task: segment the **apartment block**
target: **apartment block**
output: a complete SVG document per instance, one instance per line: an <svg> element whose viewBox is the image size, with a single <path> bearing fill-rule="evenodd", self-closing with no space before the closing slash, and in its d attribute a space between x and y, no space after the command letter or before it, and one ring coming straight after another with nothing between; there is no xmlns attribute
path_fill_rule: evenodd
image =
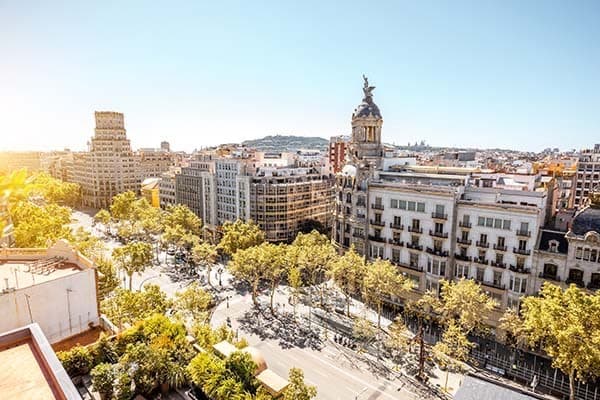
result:
<svg viewBox="0 0 600 400"><path fill-rule="evenodd" d="M593 189L600 184L600 144L595 144L594 148L582 150L579 155L578 160L577 173L575 183L575 190L574 203L575 207L582 207Z"/></svg>

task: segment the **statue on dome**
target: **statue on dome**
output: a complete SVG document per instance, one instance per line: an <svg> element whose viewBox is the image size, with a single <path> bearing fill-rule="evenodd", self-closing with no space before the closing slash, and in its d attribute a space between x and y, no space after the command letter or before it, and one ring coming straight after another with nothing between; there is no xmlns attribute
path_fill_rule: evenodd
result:
<svg viewBox="0 0 600 400"><path fill-rule="evenodd" d="M363 91L365 96L363 100L370 104L371 103L372 103L373 96L372 92L375 88L375 86L369 86L368 78L363 74L362 76L364 81Z"/></svg>

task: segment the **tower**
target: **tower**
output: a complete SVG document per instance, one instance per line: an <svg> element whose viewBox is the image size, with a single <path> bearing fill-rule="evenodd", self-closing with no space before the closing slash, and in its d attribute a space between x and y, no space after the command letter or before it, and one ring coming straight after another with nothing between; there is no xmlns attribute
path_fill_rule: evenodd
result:
<svg viewBox="0 0 600 400"><path fill-rule="evenodd" d="M368 78L363 75L364 83L363 90L364 96L361 103L354 111L352 115L352 136L350 144L350 162L358 167L376 168L380 166L383 153L383 148L381 142L381 129L383 121L379 108L373 101L373 91L376 86L369 86Z"/></svg>

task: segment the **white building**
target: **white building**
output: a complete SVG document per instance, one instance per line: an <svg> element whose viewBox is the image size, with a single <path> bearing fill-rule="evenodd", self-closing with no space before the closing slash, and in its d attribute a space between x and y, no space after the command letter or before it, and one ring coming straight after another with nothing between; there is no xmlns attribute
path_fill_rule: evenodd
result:
<svg viewBox="0 0 600 400"><path fill-rule="evenodd" d="M99 315L96 280L96 270L91 261L77 252L62 240L47 249L31 249L5 248L0 250L0 284L2 289L0 294L0 333L36 322L52 344L85 331L99 323Z"/></svg>

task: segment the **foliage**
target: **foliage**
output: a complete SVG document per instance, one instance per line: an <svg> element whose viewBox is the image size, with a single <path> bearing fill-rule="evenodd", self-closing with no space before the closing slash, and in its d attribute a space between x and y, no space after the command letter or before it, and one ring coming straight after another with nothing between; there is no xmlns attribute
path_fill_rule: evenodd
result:
<svg viewBox="0 0 600 400"><path fill-rule="evenodd" d="M245 391L255 393L257 384L254 378L257 366L249 353L240 351L234 351L225 361L225 368L233 374L237 381L241 383Z"/></svg>
<svg viewBox="0 0 600 400"><path fill-rule="evenodd" d="M44 198L47 202L52 203L66 205L72 207L78 204L81 199L81 193L79 185L74 183L65 182L59 179L53 178L50 174L43 172L33 174L28 181L27 190L30 197L40 196Z"/></svg>
<svg viewBox="0 0 600 400"><path fill-rule="evenodd" d="M121 247L114 249L112 255L119 267L125 271L129 277L129 290L132 290L132 277L135 272L142 273L151 262L153 256L152 251L152 247L150 244L143 242L132 242Z"/></svg>
<svg viewBox="0 0 600 400"><path fill-rule="evenodd" d="M157 285L146 284L143 291L138 292L134 292L120 288L118 288L107 298L101 302L101 311L114 323L121 325L125 323L131 324L135 322L148 317L156 313L162 314L170 307L170 302Z"/></svg>
<svg viewBox="0 0 600 400"><path fill-rule="evenodd" d="M12 220L14 226L15 244L18 247L28 248L33 247L46 247L49 243L53 243L60 239L71 239L71 231L67 224L70 223L71 211L69 208L52 203L39 205L29 201L20 201L13 204L9 210Z"/></svg>
<svg viewBox="0 0 600 400"><path fill-rule="evenodd" d="M116 220L131 220L134 218L134 214L136 206L137 196L133 191L129 191L122 193L118 194L113 197L112 202L110 206L110 213L112 217Z"/></svg>
<svg viewBox="0 0 600 400"><path fill-rule="evenodd" d="M301 369L295 368L291 368L289 372L289 384L283 396L283 400L309 400L317 396L317 391L315 387L306 385L304 381L304 375Z"/></svg>
<svg viewBox="0 0 600 400"><path fill-rule="evenodd" d="M98 274L98 295L100 299L104 299L115 289L119 286L119 280L117 276L117 272L115 268L111 259L105 258L98 258L95 263Z"/></svg>
<svg viewBox="0 0 600 400"><path fill-rule="evenodd" d="M93 364L93 356L87 348L82 346L76 346L67 351L58 352L57 355L67 373L68 373L70 377L88 374Z"/></svg>
<svg viewBox="0 0 600 400"><path fill-rule="evenodd" d="M195 321L204 322L208 319L208 310L213 306L213 299L211 295L200 287L197 282L194 282L184 290L176 293L174 304L174 308L185 317L191 318Z"/></svg>
<svg viewBox="0 0 600 400"><path fill-rule="evenodd" d="M105 246L103 241L98 238L94 236L88 231L85 230L80 226L73 234L70 240L72 245L82 254L92 260L96 261L102 258L106 250L106 246Z"/></svg>
<svg viewBox="0 0 600 400"><path fill-rule="evenodd" d="M388 328L389 335L385 342L385 346L397 352L405 352L410 349L411 335L409 330L404 323L402 316L398 316L394 321Z"/></svg>
<svg viewBox="0 0 600 400"><path fill-rule="evenodd" d="M398 296L405 292L409 291L412 287L412 281L397 272L397 269L391 264L389 260L384 260L378 259L368 264L363 284L363 294L366 301L375 306L378 314L378 320L377 327L381 328L381 313L383 304L386 298L393 296Z"/></svg>
<svg viewBox="0 0 600 400"><path fill-rule="evenodd" d="M113 388L114 382L116 378L116 373L115 369L113 365L108 363L101 363L92 369L90 373L94 390L99 392L103 398L108 399L112 398Z"/></svg>
<svg viewBox="0 0 600 400"><path fill-rule="evenodd" d="M347 315L350 316L350 312L351 296L361 291L366 272L366 265L363 257L355 251L354 246L353 245L345 254L340 257L334 258L330 265L329 272L334 281L344 294L346 298L347 311Z"/></svg>
<svg viewBox="0 0 600 400"><path fill-rule="evenodd" d="M583 380L598 377L600 373L600 294L591 295L572 284L565 290L555 285L545 283L542 287L538 296L525 298L522 302L523 329L528 340L531 345L539 345L552 358L553 366L560 369L569 377L570 385L570 398L574 399L575 379Z"/></svg>
<svg viewBox="0 0 600 400"><path fill-rule="evenodd" d="M500 322L499 328L504 331L506 344L513 347L519 347L526 344L527 339L523 324L523 320L515 310L508 308L498 322Z"/></svg>
<svg viewBox="0 0 600 400"><path fill-rule="evenodd" d="M441 340L434 345L433 350L433 354L437 357L438 361L443 368L447 369L460 366L459 362L463 362L467 361L470 349L475 345L470 342L459 324L452 320L444 332L443 332Z"/></svg>
<svg viewBox="0 0 600 400"><path fill-rule="evenodd" d="M109 224L111 220L111 216L109 212L105 209L101 209L96 213L94 217L94 221L102 224L105 225L105 226Z"/></svg>
<svg viewBox="0 0 600 400"><path fill-rule="evenodd" d="M202 226L202 222L200 218L193 213L186 205L180 204L168 207L164 220L164 224L165 228L174 228L178 227L182 229L184 234L191 234L196 236L200 235L200 231Z"/></svg>
<svg viewBox="0 0 600 400"><path fill-rule="evenodd" d="M354 320L352 331L352 336L358 340L364 341L366 342L371 340L375 338L377 331L373 325L368 319L364 318L358 318Z"/></svg>
<svg viewBox="0 0 600 400"><path fill-rule="evenodd" d="M269 256L273 251L274 244L269 243L262 243L262 244L244 249L237 250L229 264L229 270L235 278L246 282L252 286L252 301L257 305L258 288L260 281L266 277L267 271L273 263Z"/></svg>
<svg viewBox="0 0 600 400"><path fill-rule="evenodd" d="M235 222L226 222L223 226L223 236L218 246L222 251L232 257L238 250L244 250L254 246L258 246L264 242L264 233L260 230L259 226L252 221L244 222L240 220L236 220Z"/></svg>
<svg viewBox="0 0 600 400"><path fill-rule="evenodd" d="M206 242L195 244L195 246L192 249L192 260L197 264L207 269L207 278L209 285L211 284L210 280L211 270L212 265L216 262L218 254L216 246Z"/></svg>

